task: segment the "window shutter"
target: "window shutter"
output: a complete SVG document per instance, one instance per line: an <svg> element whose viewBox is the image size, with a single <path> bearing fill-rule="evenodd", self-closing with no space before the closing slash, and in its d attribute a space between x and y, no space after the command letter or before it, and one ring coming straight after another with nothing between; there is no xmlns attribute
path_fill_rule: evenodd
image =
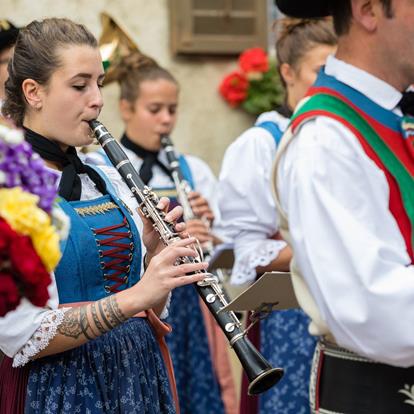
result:
<svg viewBox="0 0 414 414"><path fill-rule="evenodd" d="M172 49L174 53L193 54L238 54L247 48L259 46L267 48L268 29L267 0L170 0L170 24Z"/></svg>

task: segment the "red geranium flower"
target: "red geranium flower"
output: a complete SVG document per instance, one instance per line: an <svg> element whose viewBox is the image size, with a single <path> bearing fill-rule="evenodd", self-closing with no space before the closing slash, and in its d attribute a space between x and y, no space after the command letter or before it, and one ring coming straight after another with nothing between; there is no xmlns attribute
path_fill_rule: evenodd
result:
<svg viewBox="0 0 414 414"><path fill-rule="evenodd" d="M21 298L16 284L12 276L8 273L4 272L0 272L0 317L3 317L8 312L13 310L17 307L20 302Z"/></svg>
<svg viewBox="0 0 414 414"><path fill-rule="evenodd" d="M263 73L269 71L269 60L266 52L260 47L255 48L247 49L240 55L239 60L239 66L246 74L250 72L258 72Z"/></svg>
<svg viewBox="0 0 414 414"><path fill-rule="evenodd" d="M245 100L247 96L247 92L249 84L247 79L245 75L239 72L235 71L226 76L221 83L219 89L220 93L227 102L232 106L236 106Z"/></svg>

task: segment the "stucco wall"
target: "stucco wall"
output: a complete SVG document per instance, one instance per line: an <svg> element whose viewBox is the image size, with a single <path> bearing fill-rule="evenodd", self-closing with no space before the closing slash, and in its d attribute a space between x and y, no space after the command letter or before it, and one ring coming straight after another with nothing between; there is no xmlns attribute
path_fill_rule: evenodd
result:
<svg viewBox="0 0 414 414"><path fill-rule="evenodd" d="M246 128L252 123L253 118L239 110L230 109L217 93L217 86L224 74L236 67L236 59L229 57L172 57L169 47L169 31L168 0L1 0L0 18L8 18L18 25L23 25L34 19L54 16L67 17L84 24L98 37L101 31L99 16L100 11L106 11L127 28L142 51L157 59L159 63L171 70L181 84L180 104L178 122L172 137L179 149L184 152L196 155L207 161L215 173L219 172L220 165L225 148ZM116 85L110 85L104 89L105 106L100 120L118 137L122 131L117 108L118 89Z"/></svg>

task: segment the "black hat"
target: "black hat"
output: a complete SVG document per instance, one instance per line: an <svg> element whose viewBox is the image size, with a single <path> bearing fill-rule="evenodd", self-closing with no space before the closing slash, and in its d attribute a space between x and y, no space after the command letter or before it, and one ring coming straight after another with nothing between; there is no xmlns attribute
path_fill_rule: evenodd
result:
<svg viewBox="0 0 414 414"><path fill-rule="evenodd" d="M14 45L16 41L19 31L20 30L9 21L4 19L4 20L0 19L0 51L1 51Z"/></svg>
<svg viewBox="0 0 414 414"><path fill-rule="evenodd" d="M337 0L316 0L312 1L308 0L275 0L275 2L280 11L288 16L300 18L316 18L325 17L331 15L331 2Z"/></svg>

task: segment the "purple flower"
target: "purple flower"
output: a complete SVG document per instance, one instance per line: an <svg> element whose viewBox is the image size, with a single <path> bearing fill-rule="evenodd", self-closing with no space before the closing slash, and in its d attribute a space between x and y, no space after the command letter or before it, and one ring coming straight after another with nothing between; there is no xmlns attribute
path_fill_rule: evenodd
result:
<svg viewBox="0 0 414 414"><path fill-rule="evenodd" d="M48 212L50 212L57 193L57 184L58 175L47 169L42 159L37 154L33 153L31 146L25 141L14 143L7 142L0 137L0 170L2 178L0 186L10 188L17 186L21 186L24 190L39 196L39 206Z"/></svg>

